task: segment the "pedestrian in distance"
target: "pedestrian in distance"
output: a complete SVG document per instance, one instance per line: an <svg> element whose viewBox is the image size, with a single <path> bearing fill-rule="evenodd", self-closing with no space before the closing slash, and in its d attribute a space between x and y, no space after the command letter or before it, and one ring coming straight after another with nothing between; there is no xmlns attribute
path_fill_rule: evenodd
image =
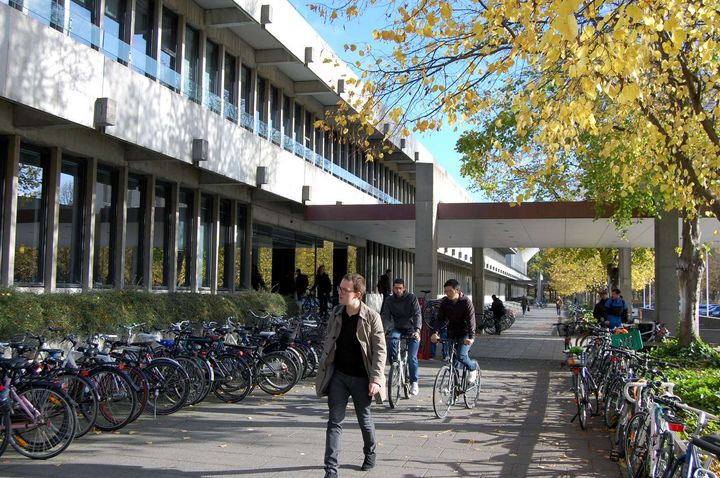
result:
<svg viewBox="0 0 720 478"><path fill-rule="evenodd" d="M370 407L373 399L380 404L386 397L385 380L386 345L381 316L365 304L361 299L366 289L365 279L359 274L345 274L338 288L339 304L334 310L328 324L327 333L315 383L318 398L327 396L329 412L326 431L326 443L324 459L325 478L338 478L338 462L342 432L348 401L352 397L355 413L362 433L364 458L361 468L364 472L376 466L376 448L375 429Z"/></svg>
<svg viewBox="0 0 720 478"><path fill-rule="evenodd" d="M561 311L563 303L562 299L559 297L557 297L556 302L556 308L557 316L560 317L561 315Z"/></svg>
<svg viewBox="0 0 720 478"><path fill-rule="evenodd" d="M493 319L495 326L496 334L499 335L501 334L501 326L502 318L506 312L503 302L493 293L492 298L491 310L493 315Z"/></svg>
<svg viewBox="0 0 720 478"><path fill-rule="evenodd" d="M332 284L329 276L325 270L325 265L320 265L317 270L313 287L317 294L320 310L320 316L325 317L328 311L328 304L332 288Z"/></svg>
<svg viewBox="0 0 720 478"><path fill-rule="evenodd" d="M417 297L405 289L404 279L396 278L393 282L393 293L384 302L381 312L384 326L389 330L388 335L390 339L390 360L392 364L397 358L401 337L407 337L408 362L409 370L409 381L411 385L410 394L414 396L419 393L418 378L418 360L417 356L420 345L420 334L422 326L422 318L421 309Z"/></svg>
<svg viewBox="0 0 720 478"><path fill-rule="evenodd" d="M523 296L521 299L521 303L522 313L524 317L525 315L527 310L529 309L529 305L528 300L526 296Z"/></svg>

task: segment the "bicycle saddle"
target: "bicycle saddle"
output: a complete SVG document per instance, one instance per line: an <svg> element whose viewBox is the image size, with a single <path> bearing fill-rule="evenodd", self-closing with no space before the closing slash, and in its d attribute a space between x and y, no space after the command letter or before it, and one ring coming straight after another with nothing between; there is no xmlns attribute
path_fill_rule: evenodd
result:
<svg viewBox="0 0 720 478"><path fill-rule="evenodd" d="M18 370L27 367L30 363L28 359L21 357L14 358L10 358L8 359L4 358L0 358L0 368L12 370Z"/></svg>

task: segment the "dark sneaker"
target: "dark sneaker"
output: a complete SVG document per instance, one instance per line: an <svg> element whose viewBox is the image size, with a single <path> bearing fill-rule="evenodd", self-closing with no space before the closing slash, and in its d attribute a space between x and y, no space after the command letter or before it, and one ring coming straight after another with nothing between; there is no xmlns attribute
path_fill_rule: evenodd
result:
<svg viewBox="0 0 720 478"><path fill-rule="evenodd" d="M326 471L325 476L325 478L338 478L338 476L336 472L330 471Z"/></svg>
<svg viewBox="0 0 720 478"><path fill-rule="evenodd" d="M365 458L361 467L361 471L366 471L374 468L376 463L376 454L374 453L372 454L365 455Z"/></svg>

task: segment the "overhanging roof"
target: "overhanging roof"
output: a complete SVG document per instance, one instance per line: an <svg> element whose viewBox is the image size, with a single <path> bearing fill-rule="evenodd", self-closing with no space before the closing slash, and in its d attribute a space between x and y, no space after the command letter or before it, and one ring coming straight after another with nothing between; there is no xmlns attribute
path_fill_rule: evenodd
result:
<svg viewBox="0 0 720 478"><path fill-rule="evenodd" d="M514 206L508 203L440 203L437 207L437 247L490 247L495 248L510 247L514 248L535 247L579 247L583 248L606 247L653 247L655 220L651 218L636 218L623 236L608 218L597 218L594 204L590 202L535 202ZM308 206L305 211L305 219L360 237L395 247L410 249L415 248L415 205L388 205L367 205ZM703 218L701 222L701 241L711 243L716 247L720 247L720 236L713 233L720 228L720 224L715 218Z"/></svg>

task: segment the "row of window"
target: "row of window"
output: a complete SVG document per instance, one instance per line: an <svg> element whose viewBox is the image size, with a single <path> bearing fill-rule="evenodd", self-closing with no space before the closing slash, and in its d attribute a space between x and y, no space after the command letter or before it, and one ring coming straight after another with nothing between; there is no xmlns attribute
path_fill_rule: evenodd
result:
<svg viewBox="0 0 720 478"><path fill-rule="evenodd" d="M219 207L217 280L219 289L240 288L242 281L242 253L244 248L246 207L238 204L234 228L232 218L232 201L205 194L197 195L195 190L179 188L176 206L172 202L172 184L162 181L151 183L147 176L129 175L126 184L121 184L119 170L105 165L98 165L95 179L94 228L92 236L92 286L96 288L113 287L118 276L114 267L122 267L122 280L126 286L169 288L171 279L171 264L175 266L176 276L175 287L182 288L192 286L192 264L196 257L200 258L196 278L198 288L211 287L212 243L214 228L214 207ZM51 179L50 156L49 151L22 144L18 172L14 275L15 284L37 286L47 282L46 241L50 239L48 228L49 198L51 194L57 194L58 205L57 250L55 256L56 287L81 287L83 273L85 240L88 234L85 210L89 193L86 189L88 169L84 159L62 154L58 190L50 191ZM121 188L125 188L127 210L124 226L124 262L119 263L117 238L119 195ZM172 248L171 215L177 207L176 246ZM153 219L152 238L148 243L146 236L151 211ZM200 229L197 248L193 250L192 234L196 227ZM199 197L199 217L194 216L194 201ZM154 199L149 201L151 186Z"/></svg>
<svg viewBox="0 0 720 478"><path fill-rule="evenodd" d="M200 31L189 24L181 22L181 17L165 6L157 10L156 0L69 0L69 15L66 23L63 5L56 0L0 0L27 11L32 16L55 28L68 31L71 37L95 49L178 92L286 149L385 202L414 203L414 187L381 163L366 161L366 153L341 135L315 128L316 116L262 77L253 75L253 71L228 52L222 53L220 45L202 36ZM157 59L154 48L159 48Z"/></svg>

